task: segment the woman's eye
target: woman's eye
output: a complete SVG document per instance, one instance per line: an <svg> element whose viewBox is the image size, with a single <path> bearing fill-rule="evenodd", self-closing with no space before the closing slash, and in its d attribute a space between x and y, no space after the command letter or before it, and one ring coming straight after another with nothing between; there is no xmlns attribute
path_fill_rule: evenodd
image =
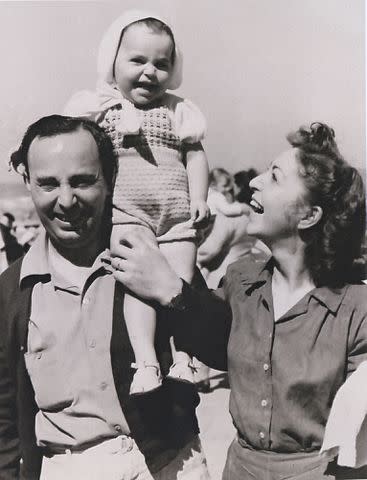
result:
<svg viewBox="0 0 367 480"><path fill-rule="evenodd" d="M144 60L141 58L135 57L137 58L134 58L130 61L133 63L138 64L140 65L144 63Z"/></svg>
<svg viewBox="0 0 367 480"><path fill-rule="evenodd" d="M275 174L273 173L275 172L272 172L271 177L274 182L277 182L277 179Z"/></svg>

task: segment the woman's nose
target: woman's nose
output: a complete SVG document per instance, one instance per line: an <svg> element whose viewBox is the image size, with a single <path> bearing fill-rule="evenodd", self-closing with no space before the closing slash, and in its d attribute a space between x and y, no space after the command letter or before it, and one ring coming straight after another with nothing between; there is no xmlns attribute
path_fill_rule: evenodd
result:
<svg viewBox="0 0 367 480"><path fill-rule="evenodd" d="M259 175L255 177L249 182L249 185L250 189L255 190L259 190L261 178L260 179L261 175Z"/></svg>
<svg viewBox="0 0 367 480"><path fill-rule="evenodd" d="M61 208L65 209L69 209L76 203L76 199L73 190L70 186L61 186L60 189L58 198L58 202Z"/></svg>

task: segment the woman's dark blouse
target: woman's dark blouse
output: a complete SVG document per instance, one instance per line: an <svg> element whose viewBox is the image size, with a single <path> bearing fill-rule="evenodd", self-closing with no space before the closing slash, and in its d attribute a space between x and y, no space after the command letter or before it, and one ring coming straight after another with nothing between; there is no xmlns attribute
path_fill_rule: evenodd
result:
<svg viewBox="0 0 367 480"><path fill-rule="evenodd" d="M335 393L346 378L363 360L367 360L367 290L365 285L347 285L335 291L325 287L313 289L275 323L274 318L271 287L272 264L254 264L244 261L239 261L229 267L222 288L214 293L195 290L185 284L183 290L185 307L181 320L175 320L176 347L188 350L210 366L219 369L228 369L231 390L230 401L230 411L242 445L250 448L280 452L295 452L319 450L322 444L324 429Z"/></svg>

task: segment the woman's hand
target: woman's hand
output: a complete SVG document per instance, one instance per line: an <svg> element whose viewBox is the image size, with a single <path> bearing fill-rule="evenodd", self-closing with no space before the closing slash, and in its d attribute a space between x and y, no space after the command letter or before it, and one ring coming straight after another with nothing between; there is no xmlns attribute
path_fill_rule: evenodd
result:
<svg viewBox="0 0 367 480"><path fill-rule="evenodd" d="M135 294L143 299L157 301L163 306L168 304L172 298L181 292L182 286L182 281L173 270L159 249L154 237L146 234L141 228L136 228L125 234L123 243L115 245L112 260L112 265L115 269L114 276L119 281Z"/></svg>

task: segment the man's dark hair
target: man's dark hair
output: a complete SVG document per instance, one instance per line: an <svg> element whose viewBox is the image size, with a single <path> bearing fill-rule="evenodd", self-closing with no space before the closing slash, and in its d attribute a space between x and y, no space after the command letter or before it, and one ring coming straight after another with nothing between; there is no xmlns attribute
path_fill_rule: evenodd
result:
<svg viewBox="0 0 367 480"><path fill-rule="evenodd" d="M81 129L89 132L95 140L97 146L103 174L107 185L110 191L112 190L116 169L116 158L113 150L113 146L110 139L103 129L90 120L59 115L52 115L43 117L29 126L23 138L19 149L11 155L10 164L17 172L22 173L23 177L28 178L29 174L28 152L33 140L38 137L40 138L56 136L57 135L75 132ZM19 172L22 165L23 171Z"/></svg>

